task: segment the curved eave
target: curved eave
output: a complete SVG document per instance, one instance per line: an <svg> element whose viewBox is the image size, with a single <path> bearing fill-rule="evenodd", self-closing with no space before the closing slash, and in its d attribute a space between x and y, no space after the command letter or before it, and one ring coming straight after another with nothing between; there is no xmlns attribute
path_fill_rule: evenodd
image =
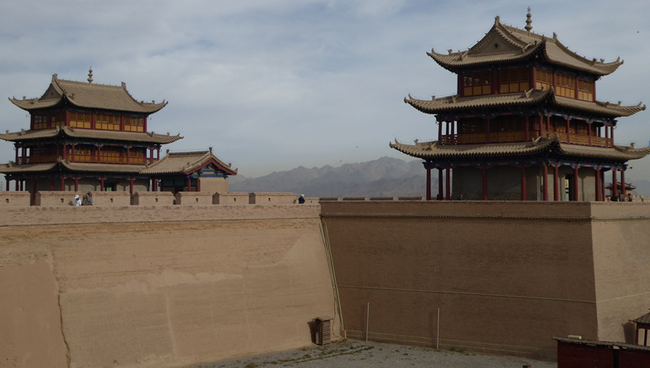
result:
<svg viewBox="0 0 650 368"><path fill-rule="evenodd" d="M462 97L452 96L440 98L432 98L432 100L421 100L412 98L410 95L403 101L424 113L433 114L474 108L487 107L534 104L543 100L552 93L552 90L530 90L525 92L506 94L486 95L478 96Z"/></svg>
<svg viewBox="0 0 650 368"><path fill-rule="evenodd" d="M390 147L410 156L424 159L441 158L439 159L458 157L479 157L502 156L528 155L540 152L549 148L555 141L554 139L540 138L536 140L528 142L523 142L496 144L454 145L440 145L437 141L431 142L419 142L413 145L399 143L396 139L395 143L389 143Z"/></svg>
<svg viewBox="0 0 650 368"><path fill-rule="evenodd" d="M599 157L617 160L631 160L640 159L650 154L650 147L638 149L627 146L615 146L611 148L597 147L574 145L564 143L560 143L557 150L560 153L573 156L594 157Z"/></svg>
<svg viewBox="0 0 650 368"><path fill-rule="evenodd" d="M122 132L100 130L78 129L67 127L41 130L31 130L4 134L0 134L0 139L7 141L13 142L42 139L55 137L59 135L77 139L83 138L87 139L138 142L157 144L169 144L184 138L179 135L174 136L151 133L144 133Z"/></svg>
<svg viewBox="0 0 650 368"><path fill-rule="evenodd" d="M524 60L535 54L542 44L541 43L531 47L530 47L522 51L516 51L505 53L499 53L479 55L473 55L469 54L469 50L461 52L457 52L448 54L444 54L436 53L433 49L427 53L432 59L442 67L453 72L458 72L459 69L479 66L482 65L499 63L514 62Z"/></svg>
<svg viewBox="0 0 650 368"><path fill-rule="evenodd" d="M640 103L635 106L622 106L619 104L612 104L608 102L603 102L597 101L595 102L585 101L559 96L553 94L553 100L557 105L561 106L595 113L608 115L614 117L628 117L646 109L646 106Z"/></svg>
<svg viewBox="0 0 650 368"><path fill-rule="evenodd" d="M29 111L53 107L62 104L68 104L80 108L132 113L151 114L160 110L166 106L169 102L163 101L160 103L138 101L131 96L123 82L120 86L97 84L64 80L60 79L54 74L50 85L41 98L20 100L13 98L9 99L13 104L24 110Z"/></svg>
<svg viewBox="0 0 650 368"><path fill-rule="evenodd" d="M66 161L61 161L61 166L71 171L78 172L95 172L110 173L133 174L138 174L146 167L143 165L136 165L114 164L85 163L77 163Z"/></svg>
<svg viewBox="0 0 650 368"><path fill-rule="evenodd" d="M623 63L620 58L613 62L607 63L594 59L590 60L577 54L569 49L559 41L556 39L552 39L554 40L545 42L546 46L544 49L544 53L547 59L553 64L565 66L569 68L576 69L595 74L599 76L605 76L610 74L617 70Z"/></svg>
<svg viewBox="0 0 650 368"><path fill-rule="evenodd" d="M0 165L0 173L6 174L27 173L31 173L48 172L53 170L58 165L57 161L52 163L45 163L31 164L17 165L12 163L8 164L4 164Z"/></svg>
<svg viewBox="0 0 650 368"><path fill-rule="evenodd" d="M238 170L233 168L219 159L209 151L204 152L187 152L171 153L167 155L160 160L149 166L142 171L143 174L154 175L189 175L212 164L218 169L228 175L237 175Z"/></svg>
<svg viewBox="0 0 650 368"><path fill-rule="evenodd" d="M528 58L542 48L544 55L550 63L563 66L601 76L610 75L624 62L619 59L613 62L606 63L602 60L588 59L577 54L561 43L555 34L550 38L514 27L502 24L497 17L493 26L480 41L467 50L446 54L437 53L433 50L427 54L435 60L442 67L453 72L466 68L498 63L511 63L520 61ZM495 52L487 46L496 38L508 44L510 50L505 52Z"/></svg>
<svg viewBox="0 0 650 368"><path fill-rule="evenodd" d="M41 109L54 107L60 104L62 99L49 99L45 100L35 99L23 99L21 100L13 98L9 98L9 101L18 107L26 111L29 111Z"/></svg>
<svg viewBox="0 0 650 368"><path fill-rule="evenodd" d="M524 156L539 153L550 149L557 154L571 156L595 158L601 158L624 161L639 159L650 154L650 147L639 149L623 146L615 146L611 148L597 147L559 143L557 137L552 136L539 138L533 141L502 144L449 145L440 145L436 142L418 142L413 145L399 143L396 139L395 143L389 143L390 147L410 156L425 159L477 158L482 157Z"/></svg>

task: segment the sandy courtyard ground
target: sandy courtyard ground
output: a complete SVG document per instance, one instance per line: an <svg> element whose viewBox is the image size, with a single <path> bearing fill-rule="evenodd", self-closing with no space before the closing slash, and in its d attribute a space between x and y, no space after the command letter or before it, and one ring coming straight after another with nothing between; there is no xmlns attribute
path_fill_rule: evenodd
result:
<svg viewBox="0 0 650 368"><path fill-rule="evenodd" d="M379 367L452 368L521 368L525 365L529 365L533 368L554 368L558 365L554 362L539 361L525 358L484 355L469 353L462 351L439 350L435 349L349 340L345 340L325 346L315 346L292 351L263 355L208 365L195 366L194 368L246 368L279 367L313 368L338 367L362 368Z"/></svg>

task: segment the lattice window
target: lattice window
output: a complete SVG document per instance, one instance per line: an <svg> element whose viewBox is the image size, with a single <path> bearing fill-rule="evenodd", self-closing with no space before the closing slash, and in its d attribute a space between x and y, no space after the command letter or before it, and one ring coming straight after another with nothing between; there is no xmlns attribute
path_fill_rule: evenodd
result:
<svg viewBox="0 0 650 368"><path fill-rule="evenodd" d="M120 129L120 118L119 116L100 114L95 115L95 125L96 129L102 130L106 130L119 131Z"/></svg>
<svg viewBox="0 0 650 368"><path fill-rule="evenodd" d="M556 93L557 95L571 98L575 98L575 87L576 79L569 76L558 74L556 76Z"/></svg>
<svg viewBox="0 0 650 368"><path fill-rule="evenodd" d="M126 156L122 154L122 150L123 151L121 147L102 147L100 152L100 162L105 163L126 163Z"/></svg>
<svg viewBox="0 0 650 368"><path fill-rule="evenodd" d="M144 149L131 149L130 152L130 160L129 160L131 164L145 164L145 153Z"/></svg>
<svg viewBox="0 0 650 368"><path fill-rule="evenodd" d="M463 92L464 96L468 96L481 95L491 94L491 73L487 72L481 73L473 73L464 75L463 78L464 87Z"/></svg>
<svg viewBox="0 0 650 368"><path fill-rule="evenodd" d="M592 81L588 81L580 79L578 79L578 99L588 101L594 101L594 91L595 83Z"/></svg>
<svg viewBox="0 0 650 368"><path fill-rule="evenodd" d="M124 131L139 132L144 132L144 118L140 117L125 117L124 120Z"/></svg>
<svg viewBox="0 0 650 368"><path fill-rule="evenodd" d="M47 116L41 115L34 115L33 118L34 120L33 129L37 130L42 129L47 129L48 127Z"/></svg>
<svg viewBox="0 0 650 368"><path fill-rule="evenodd" d="M526 91L530 89L530 84L529 79L530 69L515 69L513 70L504 70L499 72L500 93L511 93L522 92Z"/></svg>
<svg viewBox="0 0 650 368"><path fill-rule="evenodd" d="M492 133L503 132L521 132L525 131L525 119L523 116L515 115L508 116L501 116L491 121L490 126L490 130Z"/></svg>
<svg viewBox="0 0 650 368"><path fill-rule="evenodd" d="M89 113L77 112L70 112L70 126L73 127L80 128L91 129L91 114Z"/></svg>
<svg viewBox="0 0 650 368"><path fill-rule="evenodd" d="M465 118L467 119L462 119L458 121L458 134L466 134L485 133L486 127L486 120L479 118Z"/></svg>
<svg viewBox="0 0 650 368"><path fill-rule="evenodd" d="M553 84L553 73L551 72L537 69L536 71L536 75L535 88L537 89L546 90L550 89Z"/></svg>
<svg viewBox="0 0 650 368"><path fill-rule="evenodd" d="M95 161L95 157L92 146L84 145L75 145L74 150L74 161L77 162L93 162Z"/></svg>

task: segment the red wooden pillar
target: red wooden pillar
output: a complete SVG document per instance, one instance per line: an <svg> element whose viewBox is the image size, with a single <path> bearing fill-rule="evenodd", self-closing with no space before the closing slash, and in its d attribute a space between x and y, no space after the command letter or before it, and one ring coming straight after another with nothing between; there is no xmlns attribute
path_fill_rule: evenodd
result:
<svg viewBox="0 0 650 368"><path fill-rule="evenodd" d="M559 166L556 164L553 165L554 169L554 179L553 177L554 183L554 201L558 201L560 200L559 191Z"/></svg>
<svg viewBox="0 0 650 368"><path fill-rule="evenodd" d="M443 198L443 187L444 189L443 182L443 170L442 168L438 168L439 189L438 194L438 200L442 200Z"/></svg>
<svg viewBox="0 0 650 368"><path fill-rule="evenodd" d="M538 122L538 131L540 138L543 134L543 124L541 116L540 117L540 118Z"/></svg>
<svg viewBox="0 0 650 368"><path fill-rule="evenodd" d="M159 179L153 179L153 190L154 192L158 192L158 183Z"/></svg>
<svg viewBox="0 0 650 368"><path fill-rule="evenodd" d="M446 200L450 200L451 199L451 195L450 174L450 168L446 168L445 171L446 171L446 175L445 179L446 183L446 194L445 198Z"/></svg>
<svg viewBox="0 0 650 368"><path fill-rule="evenodd" d="M10 191L10 181L12 181L5 176L6 186L5 191Z"/></svg>
<svg viewBox="0 0 650 368"><path fill-rule="evenodd" d="M614 167L612 167L612 193L611 191L612 196L616 196L618 195L617 184L617 176L616 171L618 170Z"/></svg>
<svg viewBox="0 0 650 368"><path fill-rule="evenodd" d="M426 199L427 201L431 200L431 171L430 167L427 166L426 169L427 174L426 175Z"/></svg>
<svg viewBox="0 0 650 368"><path fill-rule="evenodd" d="M483 196L483 200L486 201L488 200L488 195L487 176L487 167L483 167L482 170L482 186Z"/></svg>
<svg viewBox="0 0 650 368"><path fill-rule="evenodd" d="M610 125L611 135L612 147L614 144L614 125L612 125L614 124Z"/></svg>
<svg viewBox="0 0 650 368"><path fill-rule="evenodd" d="M187 182L188 192L191 192L192 191L191 182L191 178L189 175L187 178Z"/></svg>
<svg viewBox="0 0 650 368"><path fill-rule="evenodd" d="M130 185L130 189L129 191L130 195L133 195L133 183L135 179L131 179L133 178L129 179L128 178Z"/></svg>
<svg viewBox="0 0 650 368"><path fill-rule="evenodd" d="M578 171L579 169L579 165L575 165L574 168L573 187L573 199L574 201L578 201L579 189L578 191L579 180Z"/></svg>
<svg viewBox="0 0 650 368"><path fill-rule="evenodd" d="M621 170L621 193L625 198L626 192L625 173L625 168L624 166Z"/></svg>
<svg viewBox="0 0 650 368"><path fill-rule="evenodd" d="M566 125L567 139L567 143L570 143L570 118L568 115L566 118Z"/></svg>
<svg viewBox="0 0 650 368"><path fill-rule="evenodd" d="M74 179L75 183L75 192L79 190L78 187L78 183L80 178L79 177L75 177Z"/></svg>
<svg viewBox="0 0 650 368"><path fill-rule="evenodd" d="M605 141L606 143L605 147L608 148L609 146L609 128L607 124L606 123L604 127L605 129Z"/></svg>
<svg viewBox="0 0 650 368"><path fill-rule="evenodd" d="M50 180L50 191L54 191L54 177L51 177Z"/></svg>
<svg viewBox="0 0 650 368"><path fill-rule="evenodd" d="M522 165L521 168L521 201L526 201L527 194L526 191L526 167Z"/></svg>
<svg viewBox="0 0 650 368"><path fill-rule="evenodd" d="M106 178L99 178L100 182L100 191L104 191L104 182Z"/></svg>
<svg viewBox="0 0 650 368"><path fill-rule="evenodd" d="M71 161L74 162L75 160L75 144L72 144L71 157Z"/></svg>
<svg viewBox="0 0 650 368"><path fill-rule="evenodd" d="M542 164L543 170L543 201L548 201L548 168L546 163Z"/></svg>
<svg viewBox="0 0 650 368"><path fill-rule="evenodd" d="M196 183L196 191L199 192L201 191L200 184L200 176L197 176Z"/></svg>

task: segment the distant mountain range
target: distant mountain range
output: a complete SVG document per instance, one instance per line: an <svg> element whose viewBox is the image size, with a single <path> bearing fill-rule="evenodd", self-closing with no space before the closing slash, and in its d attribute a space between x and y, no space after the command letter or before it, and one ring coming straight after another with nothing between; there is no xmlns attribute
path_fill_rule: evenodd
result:
<svg viewBox="0 0 650 368"><path fill-rule="evenodd" d="M229 190L233 192L291 192L309 197L384 197L425 196L425 178L426 172L420 160L408 161L387 157L383 157L376 160L361 163L345 164L336 168L328 165L320 168L310 168L300 167L287 171L275 172L259 178L247 178L239 176L233 176L229 178ZM437 191L437 181L434 180L435 191ZM432 179L437 176L433 174Z"/></svg>
<svg viewBox="0 0 650 368"><path fill-rule="evenodd" d="M240 176L229 176L229 189L233 192L291 192L309 197L385 197L424 196L426 183L425 177L426 173L421 160L406 161L399 159L386 157L375 160L361 163L345 164L336 168L328 165L320 168L311 168L299 167L288 171L274 172L268 175L257 178L248 178ZM638 188L633 192L650 198L650 180L635 180L631 183ZM432 192L434 197L438 190L437 170L432 170Z"/></svg>

